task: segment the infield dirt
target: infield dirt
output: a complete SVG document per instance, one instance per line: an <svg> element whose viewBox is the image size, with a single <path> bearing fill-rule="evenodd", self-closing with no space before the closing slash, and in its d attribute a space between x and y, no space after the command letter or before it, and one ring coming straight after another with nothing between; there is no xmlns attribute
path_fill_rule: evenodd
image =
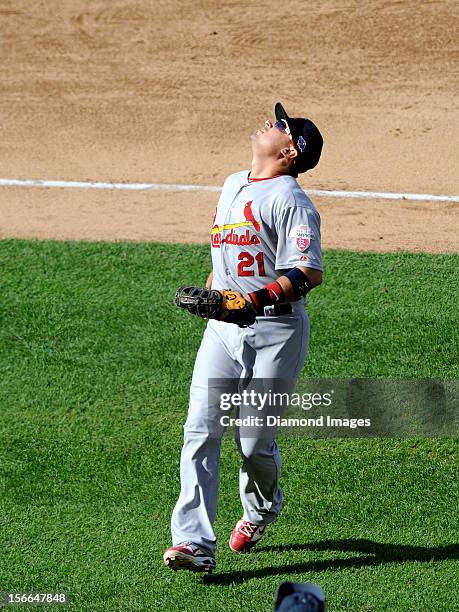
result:
<svg viewBox="0 0 459 612"><path fill-rule="evenodd" d="M54 1L32 3L18 0L0 6L0 50L3 60L0 82L1 178L28 178L221 185L227 174L250 166L249 134L271 116L274 103L280 99L291 114L308 114L320 127L326 140L320 166L300 179L303 188L403 192L457 195L459 188L456 166L458 137L457 72L457 41L458 3L451 1L423 2L411 1L288 1L281 11L278 3L213 2L141 1ZM55 189L0 188L1 236L79 239L206 242L218 193L104 192ZM418 203L369 200L343 200L313 197L323 219L323 247L381 251L400 250L443 252L458 252L458 204L432 202Z"/></svg>

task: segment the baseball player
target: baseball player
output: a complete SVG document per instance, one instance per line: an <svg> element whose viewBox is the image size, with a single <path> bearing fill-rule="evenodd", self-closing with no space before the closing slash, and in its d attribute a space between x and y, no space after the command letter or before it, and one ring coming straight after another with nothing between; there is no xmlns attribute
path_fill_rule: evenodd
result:
<svg viewBox="0 0 459 612"><path fill-rule="evenodd" d="M282 104L276 103L274 122L267 120L262 128L251 134L252 156L251 170L234 173L225 180L211 232L212 271L209 276L206 289L183 287L176 293L177 304L209 320L196 359L190 391L189 411L184 428L184 442L180 462L181 491L171 519L172 546L164 552L164 561L171 569L210 572L215 568L216 539L212 525L216 516L221 437L225 428L220 422L221 406L209 393L210 380L234 381L236 391L240 381L288 379L292 390L306 359L309 334L309 321L305 308L305 297L310 290L322 282L322 256L320 242L320 217L314 206L295 178L318 164L324 139L310 119L289 117ZM244 436L242 428L236 428L236 440L242 461L240 472L240 493L243 515L234 528L229 540L231 551L247 552L260 540L269 524L275 521L281 509L282 493L279 486L280 458L275 436L257 435ZM240 405L238 411L240 418L253 413L253 405Z"/></svg>

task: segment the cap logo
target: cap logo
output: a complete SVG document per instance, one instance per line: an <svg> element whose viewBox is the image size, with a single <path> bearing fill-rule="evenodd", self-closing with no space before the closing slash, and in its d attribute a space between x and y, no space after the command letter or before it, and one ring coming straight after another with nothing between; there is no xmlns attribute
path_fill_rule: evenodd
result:
<svg viewBox="0 0 459 612"><path fill-rule="evenodd" d="M300 135L299 139L298 137L297 145L301 153L303 153L306 147L306 142L302 135Z"/></svg>

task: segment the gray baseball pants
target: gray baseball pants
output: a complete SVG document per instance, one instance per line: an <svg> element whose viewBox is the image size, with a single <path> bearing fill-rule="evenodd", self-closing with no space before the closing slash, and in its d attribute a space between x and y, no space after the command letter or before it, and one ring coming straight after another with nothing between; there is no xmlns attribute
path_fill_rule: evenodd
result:
<svg viewBox="0 0 459 612"><path fill-rule="evenodd" d="M241 389L241 382L257 379L280 379L291 381L291 392L306 359L309 335L309 320L303 306L299 304L292 315L259 318L253 327L245 328L212 320L208 322L196 359L190 391L189 411L184 427L184 438L180 466L181 492L172 514L171 527L173 546L188 540L215 554L216 540L213 524L216 517L221 439L225 428L220 423L222 412L220 404L209 395L209 379L227 379L234 393ZM243 428L236 428L236 441L242 460L239 477L241 499L244 518L258 525L268 524L275 521L281 508L282 494L279 484L281 461L275 437L258 437L251 429L250 436L245 437ZM253 405L240 405L237 416L243 418L257 411Z"/></svg>

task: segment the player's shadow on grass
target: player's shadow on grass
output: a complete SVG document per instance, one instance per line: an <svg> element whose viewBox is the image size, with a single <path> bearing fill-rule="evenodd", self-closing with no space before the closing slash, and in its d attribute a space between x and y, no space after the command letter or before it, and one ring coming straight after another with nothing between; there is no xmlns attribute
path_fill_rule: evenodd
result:
<svg viewBox="0 0 459 612"><path fill-rule="evenodd" d="M449 559L459 559L459 544L454 544L436 547L423 547L404 545L385 544L363 539L348 539L346 540L329 540L308 543L259 547L253 550L259 553L277 553L297 551L339 551L349 553L358 553L363 556L356 556L345 558L309 561L285 565L279 565L240 572L225 572L204 577L206 582L224 585L243 582L252 578L259 578L271 575L335 570L393 563L402 563L414 561L421 562L439 561Z"/></svg>

